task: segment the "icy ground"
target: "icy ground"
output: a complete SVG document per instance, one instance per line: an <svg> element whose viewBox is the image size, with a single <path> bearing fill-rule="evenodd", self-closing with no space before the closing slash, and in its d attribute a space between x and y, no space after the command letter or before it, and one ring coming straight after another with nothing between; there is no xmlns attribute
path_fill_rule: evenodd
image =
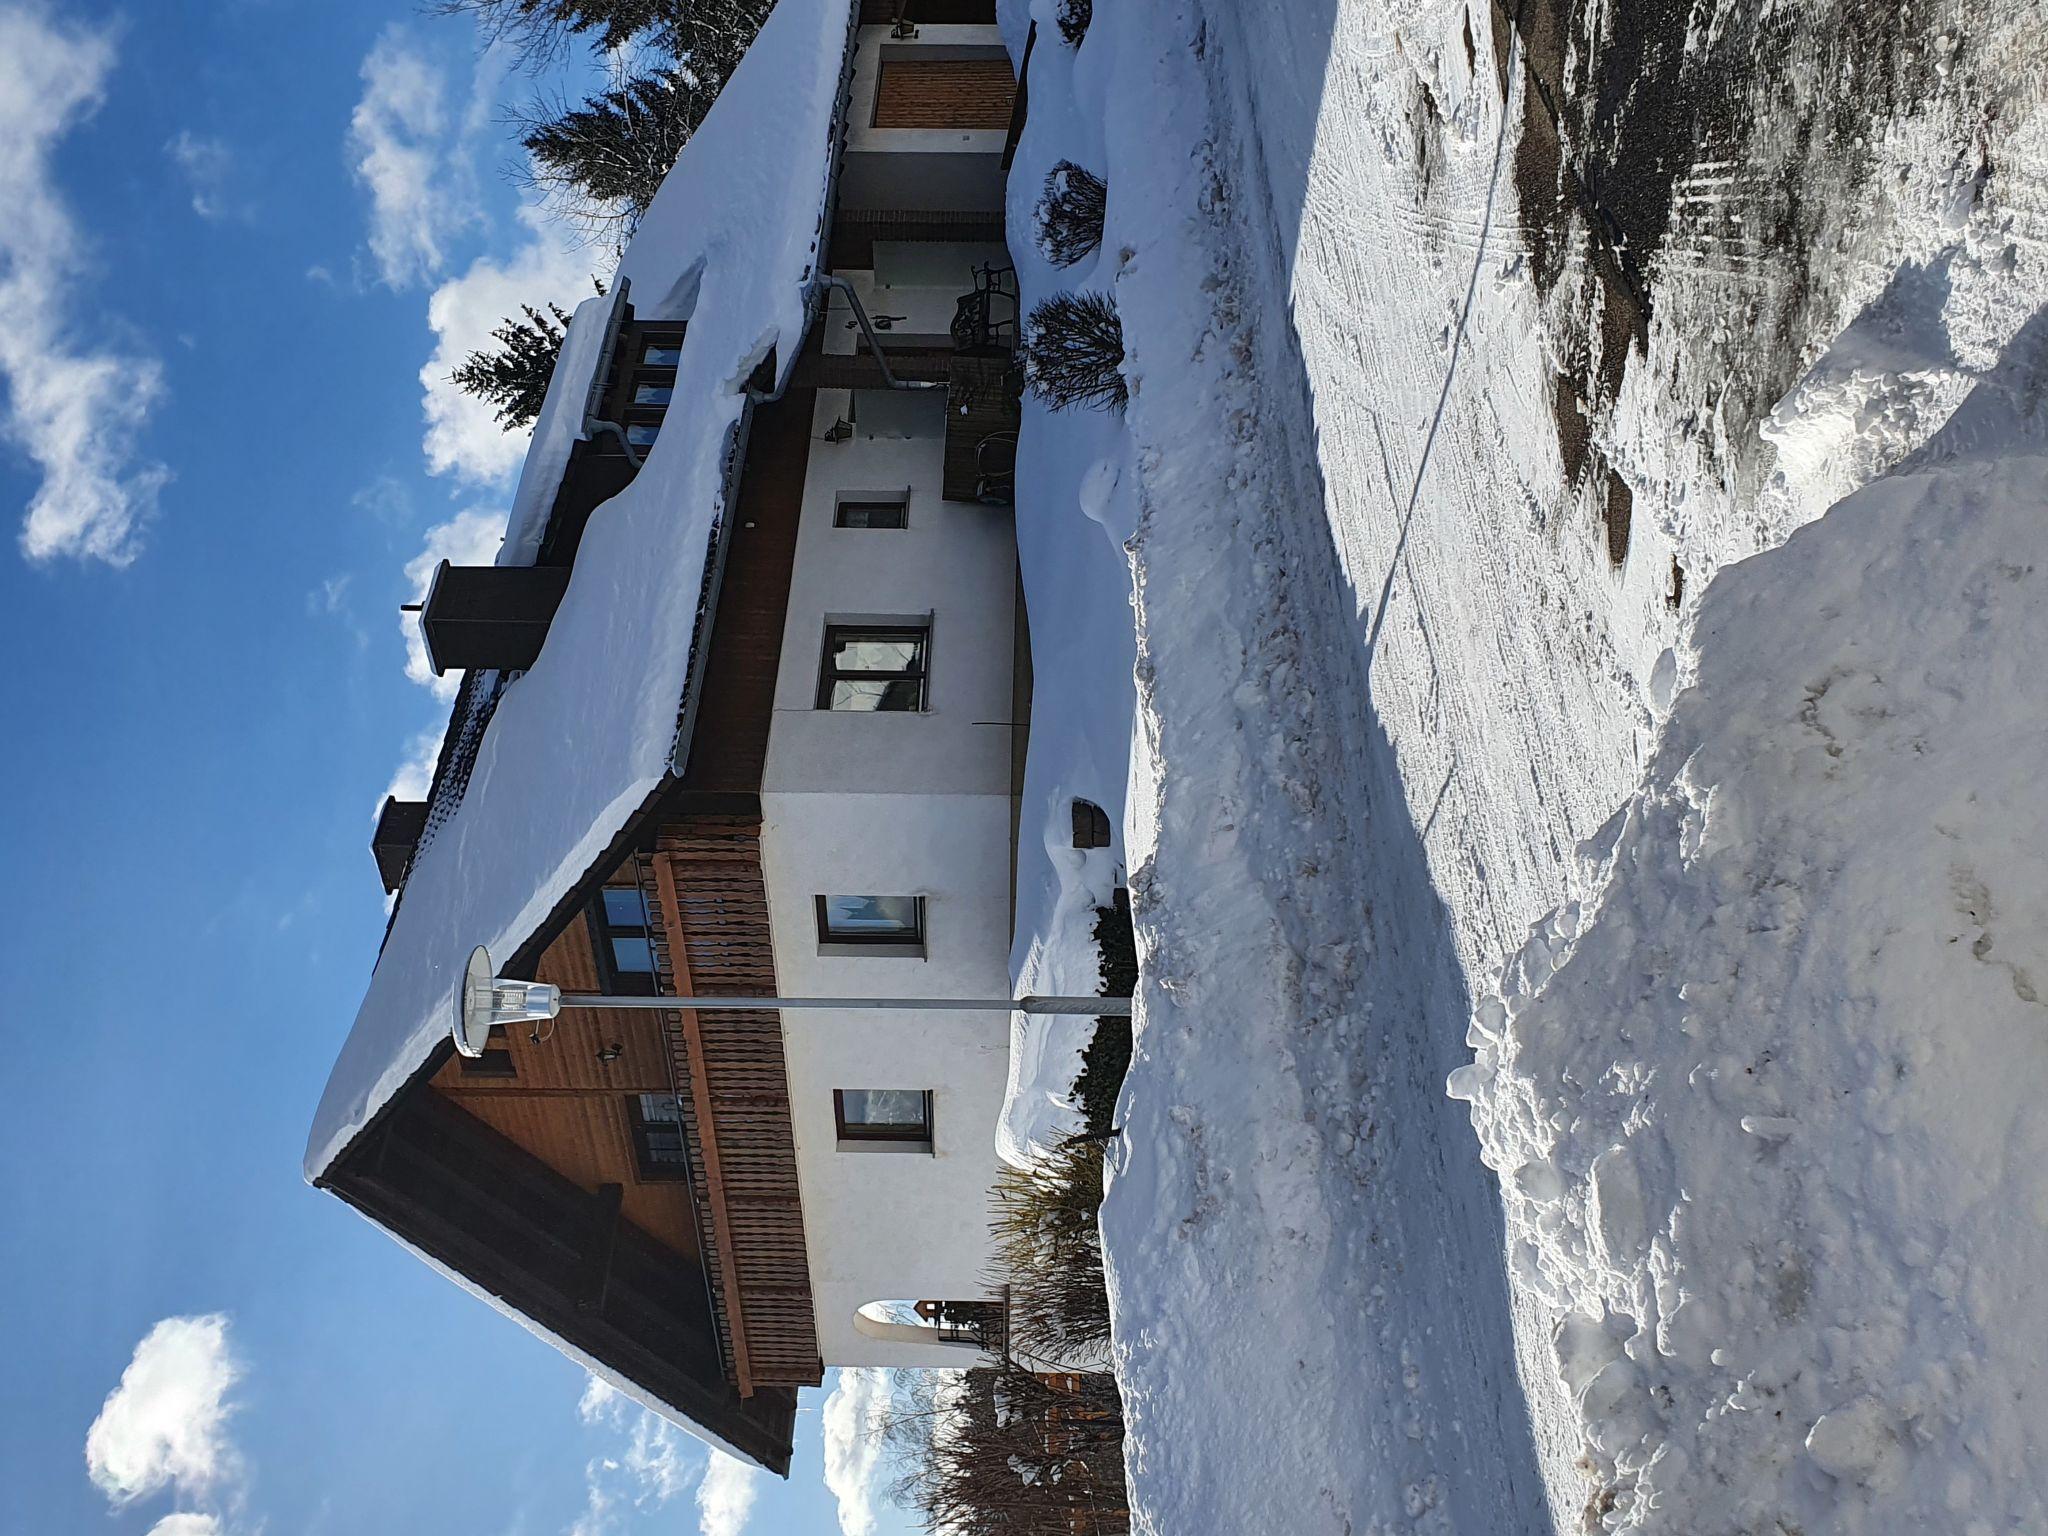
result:
<svg viewBox="0 0 2048 1536"><path fill-rule="evenodd" d="M1136 591L1138 718L1124 846L1146 972L1115 1173L1105 1214L1139 1525L1150 1532L1600 1529L1883 1531L2041 1528L2015 1483L2039 1451L1976 1386L1987 1323L2023 1323L1993 1278L1979 1295L1921 1207L1962 1143L1930 1132L1933 1088L1876 1092L1813 1177L1728 1210L1702 1244L1659 1228L1695 1154L1733 1181L1802 1157L1791 1103L1686 1130L1700 1087L1667 1070L1675 1044L1627 1049L1631 941L1696 873L1665 844L1691 738L1741 737L1740 695L1813 682L1753 643L1716 669L1716 622L1684 641L1716 570L1764 550L1925 445L2048 300L2048 133L2037 4L1814 6L1759 17L1722 8L1308 0L1103 4L1078 51L1061 45L1043 0L1010 209L1027 296L1086 286L1115 294L1133 399L1126 418L1026 416L1019 528L1034 635L1106 637ZM1112 687L1069 698L1041 663L1025 815L1048 849L1019 902L1022 978L1077 970L1076 916L1109 872L1059 845L1068 792L1111 806L1129 724ZM1826 552L1885 537L1869 512L1751 583L1791 612L1775 646L1812 657L1916 568L1936 582L1904 607L1929 622L1988 569L1986 544L1824 573ZM1918 1257L1859 1269L1759 1344L1774 1219L1827 1208L1815 1236L1862 1228ZM1059 272L1025 248L1038 182L1063 157L1107 176L1110 230L1097 258ZM1606 889L1562 928L1589 958L1548 984L1515 969L1548 1033L1499 1047L1502 973L1534 923ZM1672 1155L1643 1174L1643 1214L1601 1214L1591 1139L1648 1121ZM1010 1144L1053 1133L1073 1041L1020 1040ZM1856 1133L1907 1111L1943 1158L1848 1196ZM1640 1360L1658 1342L1644 1290L1675 1254L1704 1305L1666 1383ZM1779 1099L1872 1084L1897 1020L1780 1074ZM1644 890L1578 850L1638 788L1637 821L1656 878ZM1484 1079L1462 1076L1508 1186L1508 1223L1463 1112L1443 1096L1478 998ZM2048 1069L2001 1013L1972 1042L2037 1096ZM2038 756L2041 713L2024 668L2004 673L2005 751ZM1853 851L1820 847L1860 825L1814 798L1811 885ZM2036 1224L2048 1203L2024 1178L1986 1197ZM1953 653L1929 670L1968 694L1970 638L1942 628ZM1697 674L1724 697L1686 705L1659 753L1676 686ZM1850 903L1832 931L1882 941L1878 905ZM2019 464L1982 472L2021 498L2041 480ZM1861 968L1870 997L1911 977L1905 964ZM1981 485L1947 511L1987 519L1998 498ZM2035 975L2002 924L1988 953ZM1927 799L1904 779L1884 791L1903 816ZM2018 623L1991 582L1980 619ZM1639 1101L1624 1109L1582 1037ZM1824 575L1861 609L1823 610ZM1731 793L1790 794L1730 772ZM1952 912L1944 876L1919 896ZM1762 1397L1796 1375L1792 1408Z"/></svg>

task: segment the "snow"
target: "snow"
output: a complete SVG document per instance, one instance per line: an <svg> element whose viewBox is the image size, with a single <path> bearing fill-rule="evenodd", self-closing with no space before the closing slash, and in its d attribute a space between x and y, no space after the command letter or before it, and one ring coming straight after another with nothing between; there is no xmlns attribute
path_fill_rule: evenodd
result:
<svg viewBox="0 0 2048 1536"><path fill-rule="evenodd" d="M1642 784L1587 853L1589 896L1543 922L1474 1019L1477 1062L1454 1073L1507 1193L1518 1277L1558 1317L1557 1368L1571 1388L1610 1529L1896 1532L2048 1529L2048 1423L2025 1406L2048 1395L2048 1331L2032 1286L2048 1268L2048 1003L2048 896L2036 856L2048 833L2037 768L2048 734L2035 701L2048 656L2048 418L2042 414L2048 327L2039 324L1922 449L1777 549L1726 569L1707 592L1681 662L1683 689Z"/></svg>
<svg viewBox="0 0 2048 1536"><path fill-rule="evenodd" d="M1494 1179L1444 1081L1472 1060L1463 1036L1531 926L1622 878L1576 851L1674 766L1658 738L1697 676L1721 678L1719 710L1745 708L1741 666L1834 652L1852 621L1710 665L1725 628L1688 629L1704 602L1848 494L1951 496L1953 515L2006 524L2028 464L1980 465L1927 492L1927 446L2048 298L2048 127L2029 4L1936 5L1888 27L1830 4L1648 40L1642 67L1667 73L1622 100L1604 139L1629 194L1660 172L1669 228L1605 258L1579 210L1531 203L1531 68L1501 9L1431 0L1100 6L1078 51L1060 44L1046 0L1001 8L1013 54L1036 19L1029 118L1011 187L1012 243L1027 301L1070 286L1115 294L1133 399L1127 417L1025 415L1018 522L1042 710L1122 661L1121 650L1046 656L1082 623L1081 567L1104 580L1103 623L1135 592L1137 735L1123 837L1144 974L1104 1224L1139 1531L1559 1530L1631 1519L1705 1531L1774 1528L1683 1517L1687 1501L1783 1495L1802 1531L2038 1528L2022 1473L2039 1449L1972 1384L2034 1385L1981 1338L1917 1381L1850 1379L1908 1320L1965 1333L1971 1306L2043 1353L1991 1275L1959 1261L1992 1218L2043 1209L2025 1174L2001 1175L1947 1253L1925 1231L1891 1293L1866 1273L1825 1320L1710 1331L1751 1380L1716 1417L1660 1422L1645 1409L1671 1366L1558 1279L1588 1266L1646 1321L1687 1293L1738 1320L1781 1237L1723 1254L1687 1248L1691 1294L1656 1248L1674 1173L1591 1141L1633 1091L1652 1130L1684 1121L1707 1091L1662 1073L1648 1041L1615 1043L1643 986L1617 936L1559 993L1533 1072L1594 1019L1615 1079L1541 1080L1568 1123ZM1101 254L1064 273L1045 268L1025 222L1049 167L1063 157L1106 174L1111 211ZM1025 826L1105 771L1128 723L1103 693L1100 714L1032 735ZM1713 1122L1726 1175L1803 1162L1817 1109L1793 1096L1747 1104ZM1019 1035L1005 1153L1058 1133L1074 1039ZM1777 608L1820 614L1812 593L1941 564L1899 515L1900 558L1843 537L1778 589ZM1081 909L1023 853L1016 955L1081 961ZM1992 1100L1980 1170L2026 1164L2023 1102L2040 1069L2008 1033L1971 1071L2016 1075ZM1831 1220L1882 1253L1928 1188L1864 1183ZM1926 789L1839 832L1867 860L1925 820ZM1831 1098L1896 1100L1838 1018ZM2013 964L2032 899L2010 858L1985 883ZM1949 681L2028 725L2020 663ZM1673 101L1712 86L1712 142L1663 142ZM1840 1390L1779 1424L1763 1388L1790 1370ZM1568 61L1583 83L1637 16L1609 7ZM1933 641L1995 614L1923 594ZM1816 718L1840 734L1873 695L1848 685ZM1952 1454L1919 1436L1914 1410L1981 1446ZM1508 1095L1514 1063L1489 1062L1459 1087ZM1870 1145L1830 1120L1842 1178ZM1951 594L1973 555L1949 523ZM1618 562L1602 513L1633 509ZM1943 912L1947 878L1926 870L1920 901ZM1926 1140L1954 1173L1967 1140ZM1786 897L1733 897L1761 921ZM2030 755L2015 734L1996 770Z"/></svg>
<svg viewBox="0 0 2048 1536"><path fill-rule="evenodd" d="M507 688L483 741L460 809L416 860L358 1016L326 1088L308 1142L305 1173L316 1180L374 1113L414 1075L449 1029L453 992L470 949L481 942L502 958L519 947L600 855L667 773L689 672L711 534L724 502L727 455L742 418L745 380L773 347L784 370L793 364L808 318L812 269L828 189L829 153L851 25L846 0L781 0L651 206L619 268L641 318L689 321L675 393L691 407L671 415L633 484L591 516L570 582L537 665Z"/></svg>
<svg viewBox="0 0 2048 1536"><path fill-rule="evenodd" d="M605 347L627 298L626 289L615 282L608 295L587 299L578 306L565 330L557 361L535 423L496 563L505 566L531 566L538 555L558 491L576 442L585 440L592 392L605 361Z"/></svg>

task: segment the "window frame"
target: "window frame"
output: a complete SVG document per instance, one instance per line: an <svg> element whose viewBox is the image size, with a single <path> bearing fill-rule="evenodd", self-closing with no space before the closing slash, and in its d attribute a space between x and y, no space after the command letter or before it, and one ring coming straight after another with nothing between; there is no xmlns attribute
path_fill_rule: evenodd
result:
<svg viewBox="0 0 2048 1536"><path fill-rule="evenodd" d="M931 1154L935 1149L934 1091L930 1089L913 1090L922 1094L922 1123L915 1126L894 1126L848 1121L845 1110L845 1095L850 1092L899 1091L903 1090L846 1089L832 1089L836 1140L840 1151L899 1151Z"/></svg>
<svg viewBox="0 0 2048 1536"><path fill-rule="evenodd" d="M479 1057L459 1057L459 1074L464 1080L503 1081L516 1080L518 1076L516 1061L508 1046L500 1043L488 1043Z"/></svg>
<svg viewBox="0 0 2048 1536"><path fill-rule="evenodd" d="M919 714L929 712L932 624L928 619L909 621L829 619L825 625L814 708L840 714ZM886 641L916 638L916 672L910 673L839 669L835 663L837 649L844 639L872 638ZM917 684L917 702L914 708L884 708L863 710L836 708L832 701L835 684L842 682L882 682L913 681Z"/></svg>
<svg viewBox="0 0 2048 1536"><path fill-rule="evenodd" d="M834 892L814 894L814 908L818 937L819 955L826 956L857 957L876 954L922 957L925 953L928 933L926 897L922 894L904 893L894 899L908 899L914 904L915 927L913 932L852 932L833 928L827 903L834 898L855 893ZM877 893L859 893L872 897Z"/></svg>
<svg viewBox="0 0 2048 1536"><path fill-rule="evenodd" d="M843 494L835 500L833 527L865 531L900 531L908 528L908 493L867 493L863 494ZM853 508L894 511L896 521L888 522L851 522L847 520L848 511Z"/></svg>
<svg viewBox="0 0 2048 1536"><path fill-rule="evenodd" d="M597 968L605 990L615 995L658 996L658 960L653 953L652 936L658 919L637 884L630 885L609 885L600 887L595 899L586 906L585 913ZM609 890L631 890L639 899L646 922L643 927L613 926L606 908L604 893ZM612 946L613 937L642 938L649 946L650 969L645 972L619 969Z"/></svg>
<svg viewBox="0 0 2048 1536"><path fill-rule="evenodd" d="M674 1095L663 1093L635 1093L626 1095L629 1136L633 1146L637 1182L654 1184L679 1183L687 1187L694 1184L692 1161L686 1128L678 1103L676 1119L650 1119L646 1113L644 1101L650 1099L674 1102ZM675 1127L681 1154L681 1162L664 1161L655 1157L650 1132L654 1125Z"/></svg>

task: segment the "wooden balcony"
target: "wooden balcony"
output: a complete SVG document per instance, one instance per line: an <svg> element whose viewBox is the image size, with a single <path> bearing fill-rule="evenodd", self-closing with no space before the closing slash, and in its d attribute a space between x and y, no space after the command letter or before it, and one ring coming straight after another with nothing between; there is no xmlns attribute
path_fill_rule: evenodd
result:
<svg viewBox="0 0 2048 1536"><path fill-rule="evenodd" d="M1005 350L954 353L948 375L946 429L942 495L947 500L1009 506L1014 500L1014 471L1018 428L1021 418L1021 366L1016 356Z"/></svg>
<svg viewBox="0 0 2048 1536"><path fill-rule="evenodd" d="M744 1398L761 1386L819 1385L822 1380L790 1113L780 1014L681 1009L660 1016L691 1150L700 1234L710 1277L718 1333L731 1378ZM638 859L641 887L658 922L653 939L660 991L678 995L773 995L776 972L759 857L758 822L740 817L691 816L663 824L653 852Z"/></svg>

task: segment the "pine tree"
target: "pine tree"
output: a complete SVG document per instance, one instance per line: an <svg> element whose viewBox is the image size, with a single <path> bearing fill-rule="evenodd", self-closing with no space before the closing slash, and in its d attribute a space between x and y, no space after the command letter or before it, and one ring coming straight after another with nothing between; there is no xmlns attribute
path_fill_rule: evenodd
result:
<svg viewBox="0 0 2048 1536"><path fill-rule="evenodd" d="M510 431L528 426L538 417L561 347L569 315L551 302L545 315L529 305L521 305L525 319L508 318L491 333L499 348L472 352L450 378L462 390L495 406L498 424Z"/></svg>
<svg viewBox="0 0 2048 1536"><path fill-rule="evenodd" d="M614 35L633 36L667 61L620 79L611 88L572 107L565 103L537 104L522 121L522 143L531 157L534 182L551 191L588 225L617 227L620 234L630 234L685 144L701 124L768 13L770 0L620 0L619 15L603 26L589 22L599 44L608 48ZM607 9L602 0L531 0L549 15ZM555 25L577 30L574 19L559 19ZM509 7L529 0L494 0Z"/></svg>
<svg viewBox="0 0 2048 1536"><path fill-rule="evenodd" d="M577 107L529 115L521 142L532 158L535 180L583 207L583 211L599 224L621 215L629 230L648 206L678 154L708 110L713 93L702 93L679 71L667 70L631 78Z"/></svg>
<svg viewBox="0 0 2048 1536"><path fill-rule="evenodd" d="M626 49L636 42L670 52L675 32L699 12L731 9L731 0L710 0L704 4L686 0L439 0L436 9L445 14L471 14L485 38L513 43L530 64L543 65L555 59L571 41L584 38L600 54Z"/></svg>

